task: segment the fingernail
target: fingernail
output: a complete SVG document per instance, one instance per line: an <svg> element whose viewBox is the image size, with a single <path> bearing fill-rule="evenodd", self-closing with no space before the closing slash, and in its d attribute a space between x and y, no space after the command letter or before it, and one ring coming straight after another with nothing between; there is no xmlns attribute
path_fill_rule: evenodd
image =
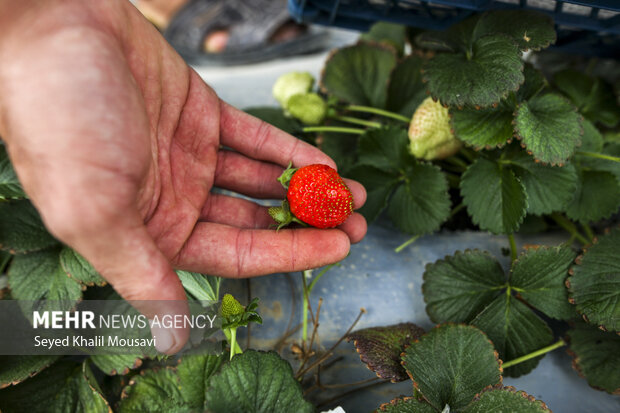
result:
<svg viewBox="0 0 620 413"><path fill-rule="evenodd" d="M176 342L172 331L157 325L153 325L151 328L152 337L155 339L155 347L158 351L162 353L166 353L173 348Z"/></svg>

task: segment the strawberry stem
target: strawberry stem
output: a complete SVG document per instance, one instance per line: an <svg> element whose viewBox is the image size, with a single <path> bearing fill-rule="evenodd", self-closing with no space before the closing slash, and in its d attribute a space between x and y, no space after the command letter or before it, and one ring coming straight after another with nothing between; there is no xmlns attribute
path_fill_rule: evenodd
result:
<svg viewBox="0 0 620 413"><path fill-rule="evenodd" d="M414 242L420 237L419 235L415 235L396 248L395 248L394 252L399 253L404 249Z"/></svg>
<svg viewBox="0 0 620 413"><path fill-rule="evenodd" d="M305 127L301 130L304 132L325 132L340 133L357 134L361 134L365 133L365 129L351 128L344 127L322 126L316 126L314 127Z"/></svg>
<svg viewBox="0 0 620 413"><path fill-rule="evenodd" d="M620 162L620 157L613 156L599 153L589 152L584 152L578 151L577 154L583 156L596 158L616 162Z"/></svg>
<svg viewBox="0 0 620 413"><path fill-rule="evenodd" d="M306 279L308 277L311 275L312 270L306 270L302 272L303 297L302 318L302 343L306 344L308 333L308 318L309 296L309 292Z"/></svg>
<svg viewBox="0 0 620 413"><path fill-rule="evenodd" d="M332 119L350 123L374 128L379 128L383 125L381 123L359 119L354 117L346 116L341 116L335 115L337 116L331 116Z"/></svg>
<svg viewBox="0 0 620 413"><path fill-rule="evenodd" d="M513 360L503 363L502 366L505 369L513 366L520 363L531 359L547 353L563 346L567 344L563 339L557 340L557 342L553 344L523 356Z"/></svg>
<svg viewBox="0 0 620 413"><path fill-rule="evenodd" d="M350 105L343 108L346 110L357 112L371 113L374 114L402 121L406 123L410 123L410 119L400 114L380 109L372 107L357 105Z"/></svg>
<svg viewBox="0 0 620 413"><path fill-rule="evenodd" d="M579 232L575 224L562 215L557 213L550 214L550 216L553 221L565 230L570 234L571 234L572 238L576 239L584 245L590 244L590 241L581 234Z"/></svg>
<svg viewBox="0 0 620 413"><path fill-rule="evenodd" d="M243 352L238 343L236 339L236 332L237 328L226 328L228 329L223 329L223 331L229 343L230 349L230 359L232 359L235 354L240 354Z"/></svg>
<svg viewBox="0 0 620 413"><path fill-rule="evenodd" d="M513 233L509 233L508 236L509 241L510 245L511 257L511 263L513 263L517 260L518 252L515 238Z"/></svg>

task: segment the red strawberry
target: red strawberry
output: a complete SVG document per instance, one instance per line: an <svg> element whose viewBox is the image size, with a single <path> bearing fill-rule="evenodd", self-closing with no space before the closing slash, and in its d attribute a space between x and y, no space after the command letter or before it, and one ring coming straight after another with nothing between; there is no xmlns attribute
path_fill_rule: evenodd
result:
<svg viewBox="0 0 620 413"><path fill-rule="evenodd" d="M353 213L353 195L342 179L334 169L326 165L314 164L297 169L289 167L278 180L287 188L287 201L284 201L282 207L269 208L269 213L278 223L280 228L292 222L300 222L319 228L331 228L341 224Z"/></svg>

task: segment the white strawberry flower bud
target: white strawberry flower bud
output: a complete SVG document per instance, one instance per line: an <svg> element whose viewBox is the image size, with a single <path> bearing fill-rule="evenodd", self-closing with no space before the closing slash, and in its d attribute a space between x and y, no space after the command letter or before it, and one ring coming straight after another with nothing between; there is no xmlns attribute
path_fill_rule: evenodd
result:
<svg viewBox="0 0 620 413"><path fill-rule="evenodd" d="M434 160L443 159L452 156L461 148L462 144L454 135L451 130L449 119L449 111L438 102L433 101L432 97L427 97L418 107L415 112L411 121L408 134L410 139L410 151L416 158L428 160Z"/></svg>
<svg viewBox="0 0 620 413"><path fill-rule="evenodd" d="M302 94L310 92L314 84L315 80L313 76L308 72L291 72L280 76L274 84L272 91L273 95L283 108L287 108L287 103L291 96L298 94Z"/></svg>

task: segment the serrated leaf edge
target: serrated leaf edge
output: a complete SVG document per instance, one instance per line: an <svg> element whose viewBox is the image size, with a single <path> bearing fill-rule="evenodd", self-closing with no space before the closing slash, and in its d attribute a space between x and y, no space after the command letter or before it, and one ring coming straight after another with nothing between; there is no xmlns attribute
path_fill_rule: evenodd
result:
<svg viewBox="0 0 620 413"><path fill-rule="evenodd" d="M353 339L353 344L360 358L360 361L365 365L367 369L375 373L378 378L386 380L390 380L390 382L395 383L403 381L407 379L407 377L400 379L397 377L391 377L387 376L385 377L379 374L377 370L370 367L377 367L377 365L371 362L367 358L365 361L365 354L361 353L357 343L359 339ZM394 325L386 326L379 326L382 327L395 327L395 326L411 324L423 331L425 330L413 323L404 322L406 323L399 323ZM350 336L356 332L352 332L349 336L346 337L347 342L351 342ZM404 348L408 347L407 343ZM425 332L419 336L427 333Z"/></svg>
<svg viewBox="0 0 620 413"><path fill-rule="evenodd" d="M488 108L498 104L502 100L507 98L510 93L518 91L525 82L525 76L523 76L523 80L517 85L515 89L509 89L504 92L497 101L487 105L476 105L470 106L476 109ZM488 34L480 38L492 36L495 37L504 37L514 44L517 48L519 56L523 54L516 41L512 37L502 33L497 33L493 34ZM425 74L427 72L426 65L432 58L427 60L421 69L421 76L422 83L427 84L429 81ZM434 102L439 101L442 106L446 108L452 107L441 101L438 96L433 95L431 91L427 87L426 94L431 96ZM523 61L520 72L524 74L525 63ZM455 52L442 52L440 53L462 54L459 50ZM453 106L462 111L463 106L455 106Z"/></svg>
<svg viewBox="0 0 620 413"><path fill-rule="evenodd" d="M595 324L591 323L587 315L581 312L574 299L572 296L573 292L574 292L571 286L570 280L574 275L574 267L578 265L582 265L582 260L584 255L588 252L589 248L595 245L599 242L599 238L595 236L593 239L591 244L587 245L582 248L582 252L575 258L574 263L569 269L568 272L569 276L565 279L565 285L568 291L568 302L575 306L576 311L581 315L583 320L590 325L594 325L602 331L609 332L609 331L604 325L600 324ZM613 230L620 230L620 224L616 227L608 227L604 229L604 235L608 235ZM620 331L615 331L616 335L620 335Z"/></svg>
<svg viewBox="0 0 620 413"><path fill-rule="evenodd" d="M399 403L414 399L415 401L415 398L410 396L407 396L403 397L399 397L391 400L391 401L384 403L379 406L379 408L374 411L375 413L381 411L386 411L387 408L391 406L394 407L398 406Z"/></svg>
<svg viewBox="0 0 620 413"><path fill-rule="evenodd" d="M581 378L587 381L589 386L597 390L609 393L606 389L596 386L591 385L587 378L583 372L580 365L580 357L571 349L570 344L570 329L565 335L564 339L568 345L566 349L566 353L571 357L571 366L577 373ZM616 395L620 395L620 387L610 394Z"/></svg>
<svg viewBox="0 0 620 413"><path fill-rule="evenodd" d="M454 126L453 115L453 110L462 110L464 109L453 108L449 108L449 118L451 130L451 133L458 139L467 147L474 149L475 151L486 150L500 149L512 143L513 139L515 138L514 125L514 117L516 112L512 112L513 120L512 124L513 126L513 130L512 137L504 142L493 145L476 145L466 141L462 139L456 131ZM494 103L489 108L496 108L498 105L498 103ZM477 107L476 110L479 110L483 108Z"/></svg>
<svg viewBox="0 0 620 413"><path fill-rule="evenodd" d="M419 385L414 379L410 371L406 367L403 358L405 356L407 348L414 344L419 342L432 331L446 327L455 326L461 326L480 332L491 346L492 346L495 359L498 363L499 373L499 382L495 385L501 385L503 382L503 372L504 370L502 366L503 362L499 357L499 355L492 341L490 340L485 332L474 326L468 324L447 322L447 323L438 324L429 331L413 341L407 346L405 348L401 354L401 364L405 369L415 388L422 396L427 403L432 404L420 390Z"/></svg>
<svg viewBox="0 0 620 413"><path fill-rule="evenodd" d="M541 400L536 399L534 396L530 395L525 391L519 390L512 386L503 386L502 384L485 387L482 391L474 396L472 403L476 401L480 400L481 396L485 393L493 391L506 391L517 394L531 402L536 403L544 410L550 413L552 412L546 404L546 403Z"/></svg>
<svg viewBox="0 0 620 413"><path fill-rule="evenodd" d="M423 275L422 277L423 281L421 289L425 305L426 308L428 303L426 294L427 290L426 284L427 278L427 274L428 270L436 264L442 262L447 262L451 259L461 255L466 255L472 253L481 253L491 258L497 262L497 258L488 251L475 248L473 249L458 250L450 255L446 255L442 258L433 262L430 262L425 265ZM440 323L440 321L434 318L434 316L430 314L426 311L430 319L435 323ZM505 271L503 276L506 276Z"/></svg>
<svg viewBox="0 0 620 413"><path fill-rule="evenodd" d="M58 359L55 359L48 364L36 370L32 371L28 373L27 377L9 382L4 382L0 383L0 389L3 389L8 387L12 385L16 385L21 383L32 377L36 376L39 373L58 361Z"/></svg>
<svg viewBox="0 0 620 413"><path fill-rule="evenodd" d="M326 69L328 64L336 54L343 50L350 49L357 47L361 45L367 45L375 48L380 49L391 52L395 57L398 64L398 57L395 48L384 43L373 41L363 40L359 40L354 44L339 48L334 49L329 52L327 56L319 77L318 85L320 92L326 95L333 96L326 88L323 81ZM391 75L394 68L393 67L386 81L386 91L388 86ZM340 102L343 99L338 98Z"/></svg>
<svg viewBox="0 0 620 413"><path fill-rule="evenodd" d="M535 163L539 163L542 165L549 165L553 167L563 167L575 154L574 152L562 162L555 163L553 162L546 162L538 159L523 141L523 138L519 129L516 121L519 109L523 103L526 103L530 100L525 100L525 101L517 103L515 110L513 113L513 119L514 137L520 142L520 146L531 156L534 158ZM583 122L584 118L578 110L578 108L567 98L563 95L551 92L550 94L557 95L572 106L571 111L572 112L579 114L579 125L580 127L579 140L574 148L582 146L582 138L584 134Z"/></svg>

